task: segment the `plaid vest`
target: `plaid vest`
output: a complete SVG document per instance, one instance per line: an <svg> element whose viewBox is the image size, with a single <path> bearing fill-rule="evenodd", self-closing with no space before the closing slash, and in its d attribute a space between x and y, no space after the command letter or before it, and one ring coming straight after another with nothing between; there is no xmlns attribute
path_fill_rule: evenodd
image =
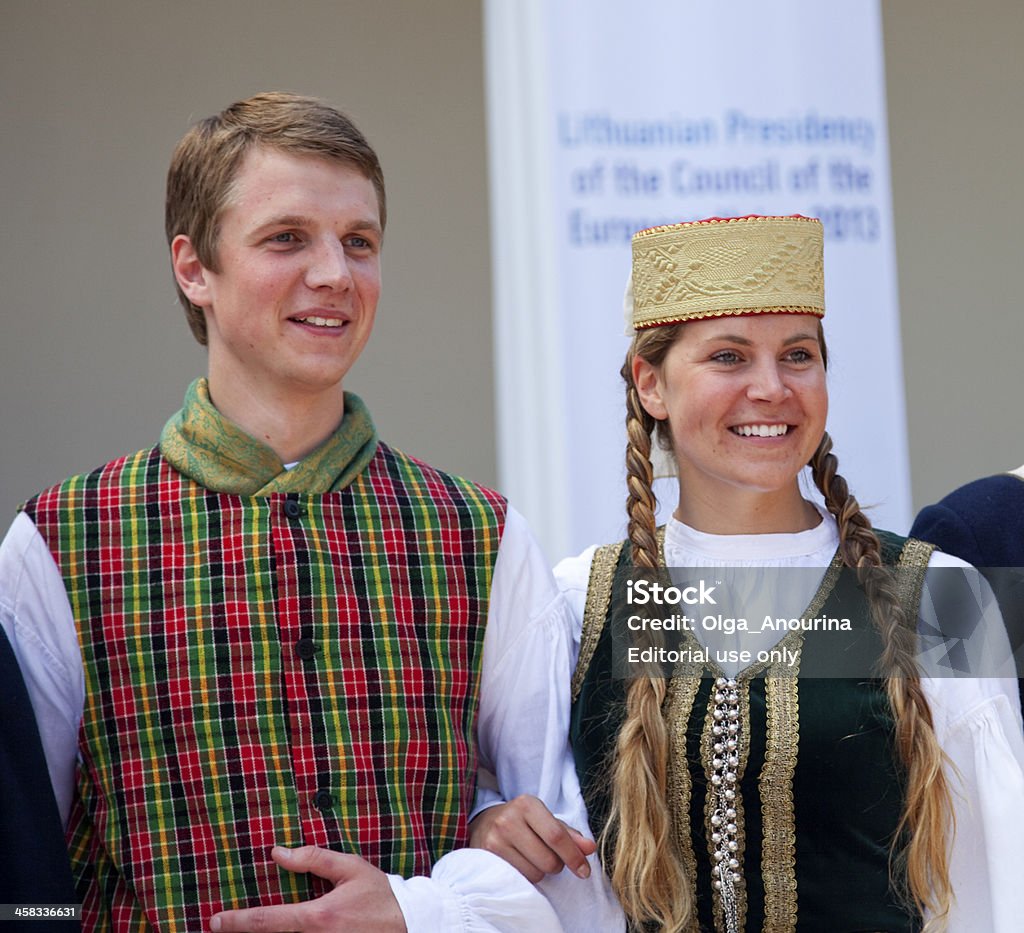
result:
<svg viewBox="0 0 1024 933"><path fill-rule="evenodd" d="M260 498L215 493L178 474L154 448L57 485L25 505L62 572L83 652L86 695L80 742L79 788L68 833L86 928L199 930L222 908L301 901L325 892L328 883L279 870L269 857L271 845L318 845L359 854L388 873L425 874L440 856L465 843L477 768L473 736L482 645L490 585L507 507L499 495L438 471L382 445L365 471L344 491L314 496L276 494Z"/></svg>

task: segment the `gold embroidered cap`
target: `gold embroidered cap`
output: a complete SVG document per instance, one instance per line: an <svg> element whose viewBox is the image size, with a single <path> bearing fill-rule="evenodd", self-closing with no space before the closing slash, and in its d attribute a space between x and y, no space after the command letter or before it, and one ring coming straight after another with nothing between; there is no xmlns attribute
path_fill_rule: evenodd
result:
<svg viewBox="0 0 1024 933"><path fill-rule="evenodd" d="M767 313L803 313L824 316L823 227L817 219L793 215L717 218L646 229L633 235L632 293L633 300L632 325L636 329L719 316Z"/></svg>

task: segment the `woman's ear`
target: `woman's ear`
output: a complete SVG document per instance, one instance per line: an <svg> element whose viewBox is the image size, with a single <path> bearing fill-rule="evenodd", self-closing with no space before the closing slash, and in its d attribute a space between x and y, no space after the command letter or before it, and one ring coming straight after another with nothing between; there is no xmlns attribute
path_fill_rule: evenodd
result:
<svg viewBox="0 0 1024 933"><path fill-rule="evenodd" d="M646 411L656 420L665 420L668 416L667 408L663 396L663 388L660 369L656 367L645 359L639 356L634 356L632 363L632 377L641 403Z"/></svg>

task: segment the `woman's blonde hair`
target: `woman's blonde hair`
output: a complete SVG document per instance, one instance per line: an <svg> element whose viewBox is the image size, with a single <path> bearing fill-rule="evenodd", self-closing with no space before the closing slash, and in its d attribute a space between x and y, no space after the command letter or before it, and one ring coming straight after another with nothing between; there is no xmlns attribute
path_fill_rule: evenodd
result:
<svg viewBox="0 0 1024 933"><path fill-rule="evenodd" d="M838 470L829 435L825 433L809 464L815 482L837 522L844 565L856 569L869 599L873 622L885 645L880 667L894 719L895 747L906 777L906 804L892 844L895 887L916 910L931 917L925 930L942 929L951 901L947 837L951 821L951 800L942 767L943 759L915 661L915 621L905 618L891 574L877 572L882 565L880 541ZM618 734L611 774L611 808L601 836L602 849L611 859L611 882L628 917L636 925L653 922L668 931L681 931L695 925L690 883L674 842L667 798L669 739L662 709L668 687L665 677L639 677L627 688L625 718ZM658 368L686 325L678 324L641 330L637 334L621 371L626 384L628 531L634 566L653 570L660 564L655 525L656 500L652 490L651 435L656 429L659 443L669 445L665 422L657 422L642 406L632 375L633 358L640 357ZM818 337L825 363L828 356L820 323Z"/></svg>

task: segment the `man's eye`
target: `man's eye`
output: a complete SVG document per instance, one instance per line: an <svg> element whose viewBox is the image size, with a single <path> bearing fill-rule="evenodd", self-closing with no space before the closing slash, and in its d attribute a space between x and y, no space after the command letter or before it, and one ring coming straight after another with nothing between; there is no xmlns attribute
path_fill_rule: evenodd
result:
<svg viewBox="0 0 1024 933"><path fill-rule="evenodd" d="M358 249L367 249L372 248L373 244L369 239L361 236L353 236L348 239L347 244L351 247Z"/></svg>
<svg viewBox="0 0 1024 933"><path fill-rule="evenodd" d="M296 242L296 238L294 234L290 232L281 232L270 237L268 242L287 244Z"/></svg>

